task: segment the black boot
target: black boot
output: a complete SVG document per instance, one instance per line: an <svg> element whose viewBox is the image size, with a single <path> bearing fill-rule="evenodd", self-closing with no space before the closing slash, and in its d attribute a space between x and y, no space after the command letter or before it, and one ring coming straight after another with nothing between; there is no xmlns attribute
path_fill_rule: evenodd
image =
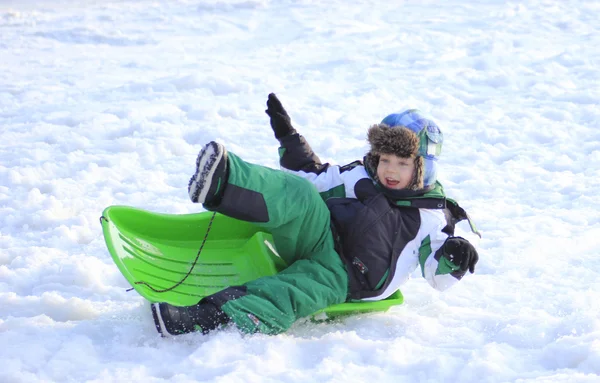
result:
<svg viewBox="0 0 600 383"><path fill-rule="evenodd" d="M175 306L165 303L153 303L151 307L154 320L157 330L162 336L177 335L197 331L201 331L204 335L220 326L230 322L230 318L216 306L209 302L202 302L196 305L183 307Z"/></svg>

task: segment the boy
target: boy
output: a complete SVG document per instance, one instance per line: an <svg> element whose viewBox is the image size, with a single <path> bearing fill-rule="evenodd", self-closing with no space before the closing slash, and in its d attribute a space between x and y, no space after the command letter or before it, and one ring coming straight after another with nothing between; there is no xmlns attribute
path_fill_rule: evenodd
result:
<svg viewBox="0 0 600 383"><path fill-rule="evenodd" d="M278 274L251 281L241 286L232 286L202 299L197 305L178 307L163 303L152 304L152 310L157 329L163 335L200 331L206 333L232 321L242 332L276 334L287 330L296 319L307 316L322 308L349 300L381 300L391 295L407 280L414 269L420 265L423 275L434 288L443 290L455 284L468 270L472 273L479 257L472 245L460 237L453 237L454 223L468 216L458 205L448 205L441 186L435 179L435 161L440 152L441 134L437 126L414 111L389 116L383 120L401 122L400 126L374 125L368 130L368 140L371 147L363 162L357 161L342 167L322 164L303 137L296 132L287 113L275 95L270 93L267 103L272 129L280 143L282 171L247 163L215 142L208 143L198 155L195 173L188 184L189 198L209 210L254 223L272 234L278 252L289 266Z"/></svg>

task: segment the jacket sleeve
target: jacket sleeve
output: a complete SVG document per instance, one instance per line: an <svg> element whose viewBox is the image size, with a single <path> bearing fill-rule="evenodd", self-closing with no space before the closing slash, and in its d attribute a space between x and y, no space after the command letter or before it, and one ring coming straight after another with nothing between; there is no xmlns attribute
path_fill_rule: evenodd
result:
<svg viewBox="0 0 600 383"><path fill-rule="evenodd" d="M350 164L343 166L331 165L328 163L323 164L319 158L314 152L304 137L296 133L280 139L281 146L279 150L280 159L280 163L282 170L299 176L306 179L315 185L324 200L334 197L347 198L356 198L354 187L359 180L368 177L366 172L360 161L356 161Z"/></svg>
<svg viewBox="0 0 600 383"><path fill-rule="evenodd" d="M320 173L326 170L329 166L329 164L322 164L320 159L314 152L304 137L297 133L280 138L281 147L279 148L280 164L283 169L294 171L301 171Z"/></svg>
<svg viewBox="0 0 600 383"><path fill-rule="evenodd" d="M442 256L442 248L448 236L447 234L442 231L446 224L445 219L440 219L438 212L425 209L421 209L422 222L428 222L424 228L427 232L421 242L419 250L419 262L421 269L422 275L432 287L439 291L443 291L453 286L465 275L466 271L460 271L458 267L449 262L446 258ZM438 217L431 217L438 214Z"/></svg>

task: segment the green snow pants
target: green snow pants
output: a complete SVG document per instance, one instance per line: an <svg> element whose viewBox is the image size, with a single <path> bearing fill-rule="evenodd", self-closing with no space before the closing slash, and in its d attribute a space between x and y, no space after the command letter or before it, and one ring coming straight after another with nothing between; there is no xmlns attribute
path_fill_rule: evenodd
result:
<svg viewBox="0 0 600 383"><path fill-rule="evenodd" d="M228 156L229 176L222 201L215 207L204 205L207 209L251 222L271 233L279 254L289 266L276 275L263 277L246 283L246 295L228 301L220 307L242 331L248 333L259 332L269 334L285 332L297 319L308 316L321 309L345 301L348 289L348 278L344 263L335 250L333 236L330 229L330 212L313 184L298 176L281 171L246 162L229 151Z"/></svg>

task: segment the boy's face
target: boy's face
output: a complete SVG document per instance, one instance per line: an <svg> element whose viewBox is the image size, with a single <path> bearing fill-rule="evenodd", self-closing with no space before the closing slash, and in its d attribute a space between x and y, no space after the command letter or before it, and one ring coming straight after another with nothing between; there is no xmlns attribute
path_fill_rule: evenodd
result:
<svg viewBox="0 0 600 383"><path fill-rule="evenodd" d="M377 175L382 185L390 189L403 189L409 186L413 178L415 170L415 158L412 157L408 158L401 157L391 154L381 154L380 157L377 169Z"/></svg>

